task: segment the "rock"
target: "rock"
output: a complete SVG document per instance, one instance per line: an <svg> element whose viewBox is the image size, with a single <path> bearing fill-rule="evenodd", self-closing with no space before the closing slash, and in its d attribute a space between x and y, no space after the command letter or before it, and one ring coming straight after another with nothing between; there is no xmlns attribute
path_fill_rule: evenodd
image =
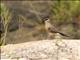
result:
<svg viewBox="0 0 80 60"><path fill-rule="evenodd" d="M9 59L13 60L17 59L22 60L54 60L52 59L57 60L55 59L62 60L80 60L80 40L63 40L60 42L64 42L62 44L58 45L56 45L56 40L43 40L39 41L36 41L28 42L17 44L9 44L5 46L1 46L0 50L1 48L1 60L7 59L5 60Z"/></svg>

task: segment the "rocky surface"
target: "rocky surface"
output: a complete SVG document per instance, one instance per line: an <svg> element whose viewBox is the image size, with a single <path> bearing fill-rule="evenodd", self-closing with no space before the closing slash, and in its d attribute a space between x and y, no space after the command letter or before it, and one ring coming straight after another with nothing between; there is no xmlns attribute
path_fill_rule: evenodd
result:
<svg viewBox="0 0 80 60"><path fill-rule="evenodd" d="M80 60L80 40L63 40L59 42L58 41L56 45L56 40L42 40L40 41L35 41L22 43L16 44L9 44L5 46L1 46L0 50L1 48L1 60Z"/></svg>

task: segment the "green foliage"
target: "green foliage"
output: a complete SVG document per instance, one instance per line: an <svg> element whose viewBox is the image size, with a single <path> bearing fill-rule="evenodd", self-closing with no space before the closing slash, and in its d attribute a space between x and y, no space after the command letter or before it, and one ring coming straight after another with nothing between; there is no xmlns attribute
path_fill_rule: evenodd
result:
<svg viewBox="0 0 80 60"><path fill-rule="evenodd" d="M7 33L9 22L10 24L11 15L7 7L2 3L1 4L0 10L1 14L0 12L1 20L2 25L3 23L4 31L3 36L2 36L0 41L0 45L4 45L6 40Z"/></svg>
<svg viewBox="0 0 80 60"><path fill-rule="evenodd" d="M55 20L57 24L64 23L66 20L66 23L72 22L72 16L76 14L77 13L79 13L80 9L79 10L80 6L80 1L79 0L71 1L65 1L61 0L59 1L55 1L55 4L53 0L52 10L53 14L52 12L52 16L54 20L54 22Z"/></svg>
<svg viewBox="0 0 80 60"><path fill-rule="evenodd" d="M69 23L71 27L67 31L71 33L74 38L80 38L79 36L80 36L79 34L80 34L80 33L77 33L77 31L80 31L79 28L76 28L78 24L76 23L77 25L74 27L74 24L72 24L74 22L75 23L75 21L78 22L79 20L74 20L75 17L76 17L76 19L79 18L75 16L77 15L80 16L79 14L80 14L80 1L79 0L69 1L67 0L68 1L60 0L60 1L55 1L55 4L53 0L52 10L51 11L52 11L52 18L54 19L52 20L55 24L62 24L62 25L65 24L66 25L66 22L68 24ZM76 30L76 32L75 31ZM72 24L72 25L71 24ZM63 27L64 28L64 27ZM70 30L70 31L69 31Z"/></svg>

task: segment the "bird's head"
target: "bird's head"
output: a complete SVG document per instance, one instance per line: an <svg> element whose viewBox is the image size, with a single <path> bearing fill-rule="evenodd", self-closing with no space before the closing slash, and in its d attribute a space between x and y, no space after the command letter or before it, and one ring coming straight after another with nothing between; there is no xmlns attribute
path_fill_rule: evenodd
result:
<svg viewBox="0 0 80 60"><path fill-rule="evenodd" d="M50 22L49 18L47 17L43 18L42 21L43 23L48 22Z"/></svg>

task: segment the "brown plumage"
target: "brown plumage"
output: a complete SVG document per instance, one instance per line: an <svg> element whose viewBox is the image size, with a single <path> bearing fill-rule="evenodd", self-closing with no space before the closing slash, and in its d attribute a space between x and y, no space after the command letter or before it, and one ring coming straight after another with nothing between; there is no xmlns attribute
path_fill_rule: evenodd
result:
<svg viewBox="0 0 80 60"><path fill-rule="evenodd" d="M58 31L51 28L49 28L48 31L52 33L58 33L62 35L63 36L69 37L69 36L63 33Z"/></svg>
<svg viewBox="0 0 80 60"><path fill-rule="evenodd" d="M51 34L58 33L63 36L68 37L69 37L69 36L57 30L54 26L50 24L50 20L49 19L45 19L47 20L44 20L45 24L45 28L49 35L49 32Z"/></svg>

